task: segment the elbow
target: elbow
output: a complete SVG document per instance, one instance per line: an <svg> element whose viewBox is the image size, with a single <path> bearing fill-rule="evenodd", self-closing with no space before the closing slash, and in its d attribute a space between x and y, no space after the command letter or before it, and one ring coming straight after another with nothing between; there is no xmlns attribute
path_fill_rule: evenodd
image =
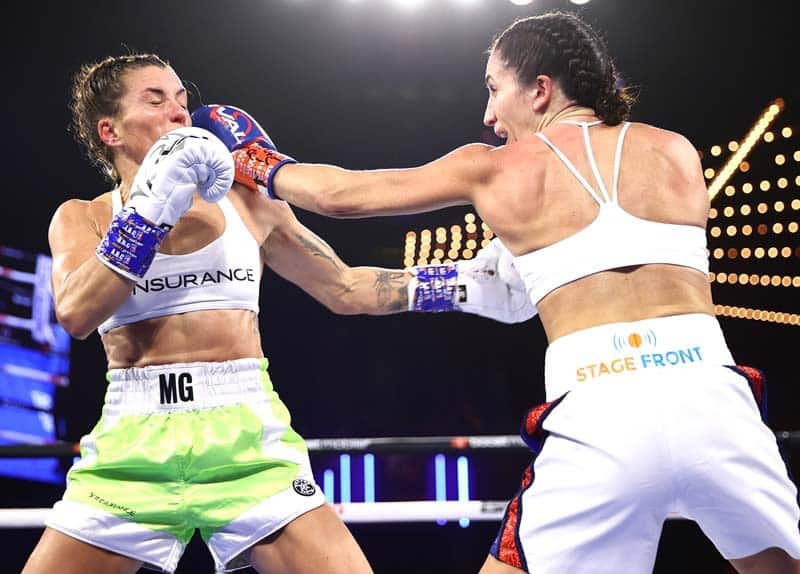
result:
<svg viewBox="0 0 800 574"><path fill-rule="evenodd" d="M86 319L86 314L62 306L56 309L56 318L61 325L72 337L81 340L85 340L97 326L89 323Z"/></svg>
<svg viewBox="0 0 800 574"><path fill-rule="evenodd" d="M339 315L347 315L370 314L370 309L365 300L363 293L359 293L357 286L357 276L356 278L349 268L339 279L335 287L329 291L323 303L332 313Z"/></svg>
<svg viewBox="0 0 800 574"><path fill-rule="evenodd" d="M345 295L336 297L324 302L326 308L333 313L339 315L355 315L367 313L367 310L352 297Z"/></svg>
<svg viewBox="0 0 800 574"><path fill-rule="evenodd" d="M364 215L357 204L352 199L346 191L327 191L318 195L316 199L314 211L318 214L333 218L349 218L358 217Z"/></svg>

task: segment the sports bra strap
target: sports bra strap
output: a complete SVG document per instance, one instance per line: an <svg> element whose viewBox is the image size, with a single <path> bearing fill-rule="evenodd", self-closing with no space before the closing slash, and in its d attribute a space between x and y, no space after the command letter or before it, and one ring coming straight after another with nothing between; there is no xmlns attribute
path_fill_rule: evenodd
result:
<svg viewBox="0 0 800 574"><path fill-rule="evenodd" d="M112 214L115 215L121 211L123 206L122 201L121 192L119 186L116 187L111 190L112 206Z"/></svg>
<svg viewBox="0 0 800 574"><path fill-rule="evenodd" d="M557 147L541 131L534 134L547 144L582 185L586 189L599 205L606 203L618 203L618 190L619 174L621 163L621 155L624 139L627 131L630 126L630 122L624 122L618 137L615 151L613 171L612 192L610 196L601 176L593 151L589 135L589 127L601 124L603 121L585 122L570 120L564 120L557 122L580 126L584 141L587 157L599 190L595 190L562 151Z"/></svg>
<svg viewBox="0 0 800 574"><path fill-rule="evenodd" d="M615 154L614 165L612 189L612 203L618 203L618 184L621 161L621 153L625 136L627 131L630 126L630 122L624 122L622 128L618 137Z"/></svg>
<svg viewBox="0 0 800 574"><path fill-rule="evenodd" d="M562 151L558 148L541 132L537 132L534 134L547 144L576 178L596 201L600 206L605 202L600 198L592 187L580 172L575 167L571 161L564 155ZM566 123L573 123L571 122L563 122Z"/></svg>
<svg viewBox="0 0 800 574"><path fill-rule="evenodd" d="M599 193L605 199L604 203L610 202L610 197L600 174L594 155L589 134L589 127L588 123L581 123L581 128L587 156L594 176L599 188Z"/></svg>

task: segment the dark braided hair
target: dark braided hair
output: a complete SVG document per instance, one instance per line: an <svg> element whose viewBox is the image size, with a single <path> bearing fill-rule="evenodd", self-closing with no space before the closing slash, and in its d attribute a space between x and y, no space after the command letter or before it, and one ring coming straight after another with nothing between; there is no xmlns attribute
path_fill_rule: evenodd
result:
<svg viewBox="0 0 800 574"><path fill-rule="evenodd" d="M69 107L72 116L69 130L78 143L83 146L90 161L101 170L112 183L118 183L120 177L113 164L113 156L111 150L101 141L97 129L97 123L102 117L115 116L118 112L121 99L125 93L124 77L130 70L153 66L165 68L170 65L155 54L128 54L130 55L108 57L98 62L83 65L74 76Z"/></svg>
<svg viewBox="0 0 800 574"><path fill-rule="evenodd" d="M600 119L608 125L616 125L628 118L635 99L629 88L617 87L619 76L604 42L593 29L575 14L557 11L516 21L494 39L488 52L498 52L505 64L516 72L518 80L523 86L530 86L541 73L558 81L566 96L580 105L592 108Z"/></svg>

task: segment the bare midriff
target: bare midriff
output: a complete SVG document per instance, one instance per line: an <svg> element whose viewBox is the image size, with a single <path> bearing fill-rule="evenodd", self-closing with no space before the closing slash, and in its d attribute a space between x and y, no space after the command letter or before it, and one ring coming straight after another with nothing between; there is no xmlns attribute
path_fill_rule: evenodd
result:
<svg viewBox="0 0 800 574"><path fill-rule="evenodd" d="M675 265L649 264L597 273L569 283L551 292L538 303L539 314L549 342L579 330L610 323L635 321L649 318L696 313L714 314L708 278L699 271Z"/></svg>
<svg viewBox="0 0 800 574"><path fill-rule="evenodd" d="M108 359L109 368L139 367L157 364L222 361L263 356L256 313L248 310L205 310L150 319L112 329L103 336L102 340Z"/></svg>

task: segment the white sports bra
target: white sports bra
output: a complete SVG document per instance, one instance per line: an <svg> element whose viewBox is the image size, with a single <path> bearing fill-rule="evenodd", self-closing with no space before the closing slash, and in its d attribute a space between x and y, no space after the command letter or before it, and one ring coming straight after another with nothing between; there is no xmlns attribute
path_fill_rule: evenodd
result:
<svg viewBox="0 0 800 574"><path fill-rule="evenodd" d="M218 204L225 218L225 230L220 236L207 245L191 253L180 255L156 254L153 262L145 277L136 284L132 293L121 307L97 328L101 335L116 327L148 319L200 310L221 309L244 309L258 313L261 272L261 263L259 245L244 224L235 208L228 198L223 198ZM112 194L113 209L115 214L123 207L119 189L113 189Z"/></svg>
<svg viewBox="0 0 800 574"><path fill-rule="evenodd" d="M582 130L587 156L599 190L594 189L566 156L541 131L535 134L549 146L599 205L599 214L587 227L560 241L532 252L515 257L514 263L524 282L532 302L536 304L545 296L557 288L575 280L595 273L622 267L646 264L671 264L689 267L708 275L708 261L705 230L695 226L651 221L634 216L622 209L618 202L618 181L623 140L630 124L626 122L621 129L616 146L611 195L607 191L599 172L589 137L589 127L600 123L564 121L579 126Z"/></svg>

